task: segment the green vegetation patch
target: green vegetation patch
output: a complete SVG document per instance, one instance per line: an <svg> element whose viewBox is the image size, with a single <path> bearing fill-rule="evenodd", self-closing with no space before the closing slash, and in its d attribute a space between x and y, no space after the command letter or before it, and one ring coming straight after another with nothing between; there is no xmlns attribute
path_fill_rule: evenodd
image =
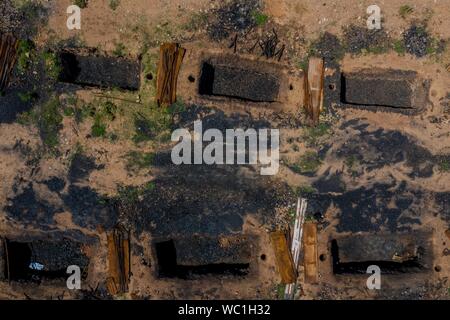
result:
<svg viewBox="0 0 450 320"><path fill-rule="evenodd" d="M399 9L399 15L404 19L409 15L413 13L414 10L410 5L406 4L404 5L402 5Z"/></svg>
<svg viewBox="0 0 450 320"><path fill-rule="evenodd" d="M131 172L137 173L138 172L145 169L149 169L150 167L154 162L155 155L154 154L150 152L146 153L147 152L130 151L125 157L127 161L126 165L126 169Z"/></svg>
<svg viewBox="0 0 450 320"><path fill-rule="evenodd" d="M309 151L300 157L299 161L291 166L291 169L295 172L299 174L309 174L314 173L318 170L322 163L322 162L317 152L311 151Z"/></svg>
<svg viewBox="0 0 450 320"><path fill-rule="evenodd" d="M61 114L61 109L59 100L55 97L51 97L48 101L41 105L19 115L17 120L19 124L28 125L35 125L38 129L43 143L52 150L55 150L59 143L59 132L62 127L63 116Z"/></svg>
<svg viewBox="0 0 450 320"><path fill-rule="evenodd" d="M256 10L252 12L252 17L256 25L261 26L265 25L268 21L269 20L269 16L259 11Z"/></svg>
<svg viewBox="0 0 450 320"><path fill-rule="evenodd" d="M326 123L321 123L317 125L317 126L305 128L304 132L303 137L305 141L308 146L317 146L319 143L321 138L328 136L330 134L331 128L330 124Z"/></svg>
<svg viewBox="0 0 450 320"><path fill-rule="evenodd" d="M88 6L88 2L90 1L86 0L74 0L73 3L75 5L76 5L81 8L86 8Z"/></svg>
<svg viewBox="0 0 450 320"><path fill-rule="evenodd" d="M188 22L182 25L182 29L192 32L200 30L206 26L208 22L208 14L205 12L196 12L189 18Z"/></svg>
<svg viewBox="0 0 450 320"><path fill-rule="evenodd" d="M113 10L115 11L119 6L120 4L120 0L109 0L109 7Z"/></svg>
<svg viewBox="0 0 450 320"><path fill-rule="evenodd" d="M439 163L439 171L442 172L450 172L450 160L448 160L444 159L446 160L441 160Z"/></svg>

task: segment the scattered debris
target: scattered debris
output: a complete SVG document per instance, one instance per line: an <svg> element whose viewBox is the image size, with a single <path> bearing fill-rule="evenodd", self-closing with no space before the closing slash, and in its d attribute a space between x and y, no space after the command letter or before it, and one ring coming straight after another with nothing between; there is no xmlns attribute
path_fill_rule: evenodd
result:
<svg viewBox="0 0 450 320"><path fill-rule="evenodd" d="M277 58L278 61L280 61L282 57L286 47L284 44L279 48L277 47L280 43L278 36L274 28L271 34L267 35L264 39L258 39L256 43L248 50L250 54L253 52L256 46L260 46L259 47L261 51L261 55L268 59L273 58Z"/></svg>
<svg viewBox="0 0 450 320"><path fill-rule="evenodd" d="M236 32L242 34L255 26L256 22L254 18L254 14L260 7L259 0L251 0L245 1L233 0L224 1L224 4L212 13L214 13L214 21L207 27L207 31L210 38L215 41L220 41L229 38L230 34Z"/></svg>
<svg viewBox="0 0 450 320"><path fill-rule="evenodd" d="M413 24L404 34L403 37L405 43L406 51L411 54L412 54L418 57L422 57L427 54L427 50L431 44L431 39L425 28L425 27Z"/></svg>
<svg viewBox="0 0 450 320"><path fill-rule="evenodd" d="M178 76L181 66L186 50L175 43L162 44L160 48L160 55L157 78L157 89L156 100L159 106L167 106L176 102L176 91Z"/></svg>
<svg viewBox="0 0 450 320"><path fill-rule="evenodd" d="M388 36L384 29L377 29L369 30L366 26L362 27L354 25L351 25L344 30L345 46L347 51L353 54L368 53L380 53L385 52L389 49L390 41Z"/></svg>

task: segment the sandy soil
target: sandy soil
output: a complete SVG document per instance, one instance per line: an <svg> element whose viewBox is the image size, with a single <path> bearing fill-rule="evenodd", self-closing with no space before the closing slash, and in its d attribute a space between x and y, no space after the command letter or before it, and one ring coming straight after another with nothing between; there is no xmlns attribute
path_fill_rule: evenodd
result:
<svg viewBox="0 0 450 320"><path fill-rule="evenodd" d="M83 45L111 54L120 43L124 45L127 56L135 58L142 54L144 45L149 46L148 52L158 53L159 43L178 40L188 50L180 75L178 94L185 104L196 103L222 111L224 119L236 115L252 117L252 121L264 120L281 130L281 168L274 180L294 190L312 186L315 190L308 213L314 216L317 204L323 210L319 225L318 251L325 261L319 261L319 283L305 284L301 266L296 299L448 299L450 269L449 258L442 252L449 247L450 241L445 234L450 222L449 208L436 199L450 198L450 171L439 169L438 157L450 157L449 114L445 113L443 102L449 94L450 74L445 68L450 62L449 49L440 56L433 56L419 59L409 54L401 56L394 52L353 56L346 54L340 63L342 71L376 67L416 71L422 78L431 80L429 109L417 116L328 107L335 111L321 115L321 121L330 127L329 132L311 143L301 108L303 103L302 71L298 64L305 56L311 43L326 31L342 37L342 28L352 24L364 24L367 7L372 1L341 0L337 1L264 1L263 11L270 18L266 25L255 28L238 40L237 53L242 57L257 61L268 61L255 53L248 53L248 48L258 39L275 28L287 49L280 62L273 60L269 62L283 69L286 78L282 90L286 98L279 109L262 111L260 106L230 100L217 102L199 97L187 76L197 74L202 55L212 54L232 54L228 38L220 42L210 41L205 27L187 27L198 14L212 15L223 1L189 0L121 0L119 7L113 11L106 0L92 1L82 12L82 30L69 32L66 27L66 9L72 0L51 1L48 24L40 27L35 42L39 45L76 37ZM93 119L77 123L72 117L64 117L59 136L59 156L45 154L37 128L17 124L0 123L0 204L0 236L12 237L25 233L47 234L40 223L25 223L6 210L30 183L39 200L49 202L52 208L62 206L52 217L51 232L68 230L99 238L97 244L85 247L91 261L84 289L88 290L104 283L108 275L106 233L98 218L97 227L81 223L79 219L97 218L93 212L80 218L65 205L64 198L72 187L88 188L99 197L115 197L122 186L139 187L161 177L161 167L155 166L134 172L127 169L126 155L131 151L159 153L168 150L170 144L151 141L137 145L131 140L133 123L126 110L108 125L108 129L119 134L118 140L94 138L90 135ZM152 244L156 237L148 230L132 236L132 273L129 292L114 299L277 299L280 280L268 232L277 227L285 227L297 197L286 194L287 203L272 212L276 218L269 223L253 212L243 213L242 233L258 237L249 273L245 278L207 275L194 280L158 278L156 258ZM408 233L418 229L432 231L434 262L430 269L423 273L385 276L382 291L370 291L365 287L366 276L337 276L333 274L330 241L337 235L378 232L404 232L401 217L418 218L419 223L405 223ZM414 11L404 19L398 12L403 0L379 0L378 4L382 10L384 30L393 38L400 38L402 33L413 21L427 19L427 30L435 37L446 40L450 39L450 0L409 1ZM0 299L53 298L80 298L77 292L70 292L60 283L25 284L0 282ZM369 229L351 230L342 202L352 202L351 192L366 188L355 196L361 198L373 193L378 201L391 202L364 219L373 222ZM382 130L388 140L391 132L400 132L409 143L399 143L399 148L407 154L415 154L423 148L424 156L412 164L406 161L392 162L371 170L371 164L384 162L386 144L363 145L376 130ZM94 162L95 167L77 181L69 181L73 156L78 145L82 146L83 154ZM314 174L300 174L291 168L308 150L322 154L321 164ZM361 161L356 168L348 168L348 154L339 153L347 146L368 147L367 156L373 163ZM77 88L76 95L80 101L96 103L97 89ZM52 177L61 177L67 182L60 192L52 192L42 183ZM400 209L393 227L382 214L388 209ZM388 184L399 186L403 181L408 185L401 195L394 192L387 194ZM413 202L409 207L402 207L395 202L403 195ZM413 175L427 165L431 165L431 175ZM334 188L327 178L336 177L345 188ZM132 107L139 111L149 107L142 102ZM128 99L136 99L136 93L119 93ZM301 124L287 125L285 119L298 120ZM324 206L327 197L334 197L332 205ZM412 200L408 197L416 191L421 193ZM326 73L338 72L329 66ZM289 92L288 83L294 86L293 92Z"/></svg>

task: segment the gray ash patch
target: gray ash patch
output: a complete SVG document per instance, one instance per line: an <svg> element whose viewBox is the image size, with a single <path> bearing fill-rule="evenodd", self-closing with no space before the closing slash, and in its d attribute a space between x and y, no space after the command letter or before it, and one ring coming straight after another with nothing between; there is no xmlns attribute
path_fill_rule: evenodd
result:
<svg viewBox="0 0 450 320"><path fill-rule="evenodd" d="M414 55L418 57L422 57L426 55L428 47L431 45L431 40L430 36L426 30L425 27L417 25L412 25L409 29L404 32L403 38L407 52Z"/></svg>
<svg viewBox="0 0 450 320"><path fill-rule="evenodd" d="M220 41L226 39L232 34L237 32L242 33L255 26L255 22L252 14L260 8L260 0L249 0L245 1L235 0L224 1L224 4L219 8L214 11L213 21L207 26L207 31L210 38L215 41Z"/></svg>
<svg viewBox="0 0 450 320"><path fill-rule="evenodd" d="M377 30L378 29L370 30L366 27L362 27L353 25L351 25L344 30L345 46L347 51L353 54L358 54L364 51L370 52L379 53L383 52L389 49L389 45L390 41L388 36L383 29Z"/></svg>
<svg viewBox="0 0 450 320"><path fill-rule="evenodd" d="M326 32L314 43L313 42L312 49L313 53L318 55L325 59L325 65L332 67L336 67L339 61L344 55L344 48L341 42L338 37L330 33Z"/></svg>
<svg viewBox="0 0 450 320"><path fill-rule="evenodd" d="M3 17L0 21L0 33L11 33L20 38L30 38L37 32L37 26L45 22L48 16L48 9L40 3L29 1L24 2L23 5L17 5L11 0L2 0L0 3L0 17Z"/></svg>

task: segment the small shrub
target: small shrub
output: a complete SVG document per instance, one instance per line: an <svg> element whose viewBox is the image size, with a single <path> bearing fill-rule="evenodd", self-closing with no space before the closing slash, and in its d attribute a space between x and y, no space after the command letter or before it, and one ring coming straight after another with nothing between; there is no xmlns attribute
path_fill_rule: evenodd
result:
<svg viewBox="0 0 450 320"><path fill-rule="evenodd" d="M303 155L301 156L299 161L290 168L295 172L299 174L309 174L314 173L318 170L322 163L317 153L316 152L308 151Z"/></svg>
<svg viewBox="0 0 450 320"><path fill-rule="evenodd" d="M399 9L399 14L404 20L409 14L413 13L414 9L409 5L405 4L406 5L402 5Z"/></svg>
<svg viewBox="0 0 450 320"><path fill-rule="evenodd" d="M253 11L252 13L252 17L256 25L261 26L267 23L269 18L268 15L265 14L261 12L257 11Z"/></svg>
<svg viewBox="0 0 450 320"><path fill-rule="evenodd" d="M82 8L82 9L87 7L88 5L88 0L74 0L73 4L78 6L78 7Z"/></svg>
<svg viewBox="0 0 450 320"><path fill-rule="evenodd" d="M109 7L113 10L115 11L119 6L120 4L120 0L109 0Z"/></svg>

